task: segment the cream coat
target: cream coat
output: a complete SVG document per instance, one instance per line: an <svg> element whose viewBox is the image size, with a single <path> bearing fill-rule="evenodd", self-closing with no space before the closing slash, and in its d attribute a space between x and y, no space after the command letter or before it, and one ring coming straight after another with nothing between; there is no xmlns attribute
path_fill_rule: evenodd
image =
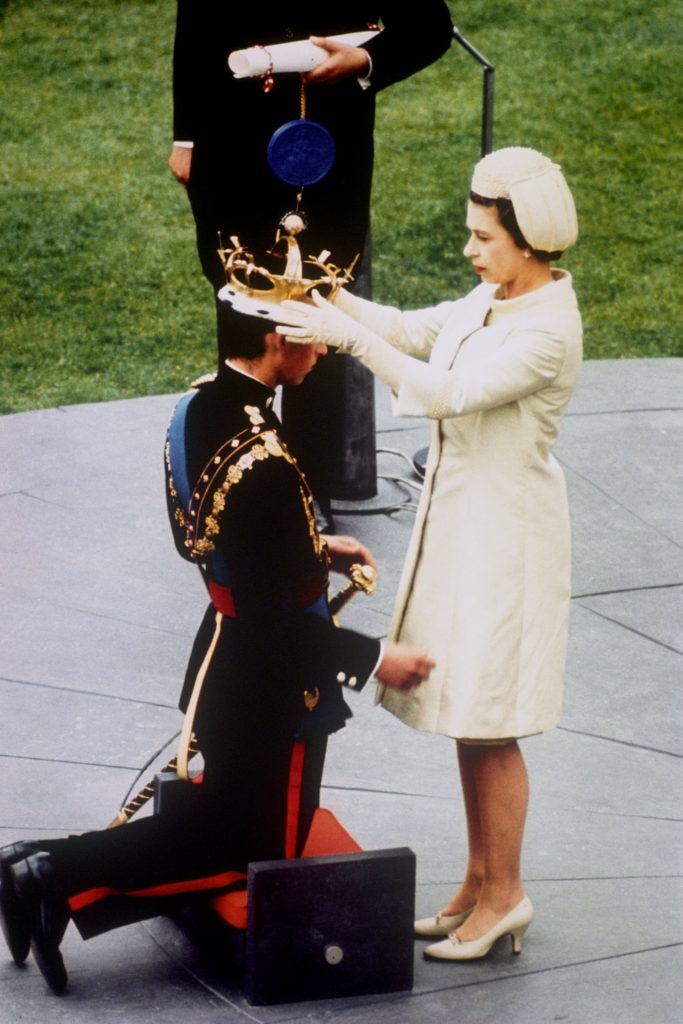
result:
<svg viewBox="0 0 683 1024"><path fill-rule="evenodd" d="M377 701L412 727L460 738L491 739L533 734L555 726L560 716L570 596L570 533L564 475L551 450L579 372L582 343L581 320L569 274L555 270L553 283L513 300L496 300L494 286L481 284L462 300L407 314L375 307L372 328L378 330L378 313L383 321L382 335L403 352L429 359L429 364L407 359L393 410L402 416L427 416L434 421L423 492L397 596L391 634L394 640L426 647L438 664L427 683L405 694L380 686Z"/></svg>

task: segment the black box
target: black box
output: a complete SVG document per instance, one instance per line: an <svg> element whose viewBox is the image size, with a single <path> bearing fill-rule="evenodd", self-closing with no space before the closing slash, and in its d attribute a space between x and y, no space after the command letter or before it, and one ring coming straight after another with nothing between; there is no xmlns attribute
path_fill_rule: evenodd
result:
<svg viewBox="0 0 683 1024"><path fill-rule="evenodd" d="M413 930L415 891L415 856L407 847L332 856L252 863L249 867L248 884L249 913L246 940L245 994L254 1005L408 990L413 985Z"/></svg>
<svg viewBox="0 0 683 1024"><path fill-rule="evenodd" d="M184 917L201 944L211 948L211 958L243 987L247 1000L254 1005L261 1005L411 990L413 983L414 945L413 931L416 869L415 854L403 847L360 852L256 862L249 864L247 881L248 913L246 930L236 929L221 918L208 897ZM168 773L158 778L155 796L155 812L168 814L179 808L183 784Z"/></svg>

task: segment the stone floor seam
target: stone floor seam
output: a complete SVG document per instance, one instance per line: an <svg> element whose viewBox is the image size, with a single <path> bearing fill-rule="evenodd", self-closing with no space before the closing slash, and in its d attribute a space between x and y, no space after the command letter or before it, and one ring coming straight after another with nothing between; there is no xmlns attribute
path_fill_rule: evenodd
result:
<svg viewBox="0 0 683 1024"><path fill-rule="evenodd" d="M622 594L643 593L660 590L675 589L683 586L683 580L680 581L660 584L652 586L645 586L621 588L610 590L581 593L582 594L572 595L571 600L576 601L583 599L594 597L609 596Z"/></svg>
<svg viewBox="0 0 683 1024"><path fill-rule="evenodd" d="M444 991L455 991L476 986L494 985L519 979L556 973L596 964L625 959L636 956L678 948L683 948L683 942L675 942L633 950L628 950L623 952L560 964L534 970L523 970L494 977L490 977L468 981L450 986L424 989L417 993L412 993L410 998L418 998ZM452 965L447 965L446 969L452 969ZM647 1024L656 1024L653 1020Z"/></svg>
<svg viewBox="0 0 683 1024"><path fill-rule="evenodd" d="M143 699L111 693L106 693L44 682L0 676L0 681L16 685L48 689L53 692L59 692L75 694L86 697L116 701L126 704L136 704L169 710L175 710L177 704L154 701L148 701Z"/></svg>
<svg viewBox="0 0 683 1024"><path fill-rule="evenodd" d="M683 755L679 754L674 751L670 751L655 747L630 741L577 729L573 729L558 724L557 729L560 731L597 740L602 742L624 746L631 749L653 753L660 755L674 758L679 760L683 759Z"/></svg>
<svg viewBox="0 0 683 1024"><path fill-rule="evenodd" d="M672 537L665 533L656 525L646 519L604 488L576 469L563 457L557 454L556 459L564 469L568 470L594 490L601 494L610 501L612 505L620 509L677 548L681 550L681 545Z"/></svg>
<svg viewBox="0 0 683 1024"><path fill-rule="evenodd" d="M650 635L631 626L617 619L596 610L588 605L579 603L586 611L618 627L634 634L660 647L677 654L683 654L683 650L681 650L655 638Z"/></svg>

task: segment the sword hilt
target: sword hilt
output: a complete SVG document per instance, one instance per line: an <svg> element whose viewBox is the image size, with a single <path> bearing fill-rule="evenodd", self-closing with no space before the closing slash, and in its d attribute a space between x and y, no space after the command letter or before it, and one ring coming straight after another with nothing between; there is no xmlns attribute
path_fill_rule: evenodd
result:
<svg viewBox="0 0 683 1024"><path fill-rule="evenodd" d="M330 613L334 618L356 593L362 592L369 596L376 590L377 572L370 564L353 563L348 569L349 580L328 602Z"/></svg>

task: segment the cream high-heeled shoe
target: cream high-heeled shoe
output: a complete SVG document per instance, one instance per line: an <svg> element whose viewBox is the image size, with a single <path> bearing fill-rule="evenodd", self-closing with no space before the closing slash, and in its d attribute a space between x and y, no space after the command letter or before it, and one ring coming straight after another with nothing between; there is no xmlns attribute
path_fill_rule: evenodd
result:
<svg viewBox="0 0 683 1024"><path fill-rule="evenodd" d="M474 906L465 911L454 915L447 915L437 914L436 916L419 919L414 922L414 934L418 937L430 938L447 936L451 933L463 923L471 913L474 908Z"/></svg>
<svg viewBox="0 0 683 1024"><path fill-rule="evenodd" d="M530 899L525 896L514 908L485 934L475 940L461 940L454 930L447 938L441 942L430 945L423 951L426 957L443 960L461 961L476 959L486 956L498 939L505 935L511 935L513 954L521 953L521 940L534 916L533 906Z"/></svg>

